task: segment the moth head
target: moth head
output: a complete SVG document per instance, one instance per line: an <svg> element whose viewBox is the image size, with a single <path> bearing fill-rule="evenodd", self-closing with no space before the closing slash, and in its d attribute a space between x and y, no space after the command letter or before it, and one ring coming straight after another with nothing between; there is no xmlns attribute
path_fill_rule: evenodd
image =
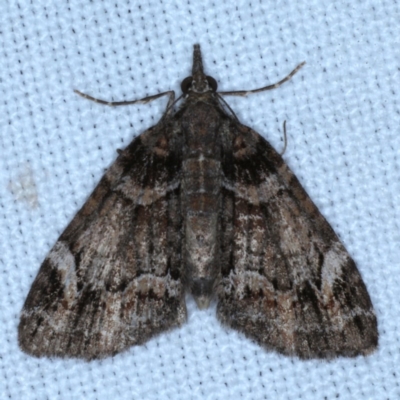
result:
<svg viewBox="0 0 400 400"><path fill-rule="evenodd" d="M206 76L204 73L201 54L200 47L198 44L194 45L193 60L192 75L184 79L181 84L181 89L184 94L188 94L191 92L197 93L216 92L217 88L217 83L215 79L210 76Z"/></svg>
<svg viewBox="0 0 400 400"><path fill-rule="evenodd" d="M196 76L190 76L184 79L181 84L181 89L183 94L187 94L191 92L200 93L212 92L216 92L217 88L217 82L213 77L204 75L200 77Z"/></svg>

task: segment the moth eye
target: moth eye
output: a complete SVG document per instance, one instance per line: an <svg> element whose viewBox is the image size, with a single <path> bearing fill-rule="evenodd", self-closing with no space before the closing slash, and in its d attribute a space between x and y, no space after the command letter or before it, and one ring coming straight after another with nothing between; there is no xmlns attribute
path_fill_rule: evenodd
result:
<svg viewBox="0 0 400 400"><path fill-rule="evenodd" d="M184 94L187 94L192 83L193 79L191 76L184 79L181 84L181 89Z"/></svg>
<svg viewBox="0 0 400 400"><path fill-rule="evenodd" d="M214 93L215 92L216 92L218 86L217 82L213 77L209 76L206 77L206 78L210 87Z"/></svg>

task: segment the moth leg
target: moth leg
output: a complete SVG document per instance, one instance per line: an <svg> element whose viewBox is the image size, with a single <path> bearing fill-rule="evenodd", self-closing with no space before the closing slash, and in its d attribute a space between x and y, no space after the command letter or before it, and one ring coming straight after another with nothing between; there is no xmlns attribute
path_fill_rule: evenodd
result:
<svg viewBox="0 0 400 400"><path fill-rule="evenodd" d="M233 91L223 92L218 92L220 96L221 95L243 96L244 97L252 93L255 93L270 90L275 89L281 86L281 85L289 80L304 66L305 62L303 62L297 66L293 71L288 74L285 78L274 84L263 87L258 89L250 90Z"/></svg>
<svg viewBox="0 0 400 400"><path fill-rule="evenodd" d="M236 120L239 124L240 122L236 115L232 109L222 96L220 96L220 93L215 93L220 101L225 105L232 115Z"/></svg>
<svg viewBox="0 0 400 400"><path fill-rule="evenodd" d="M75 89L74 88L74 92L84 98L95 102L101 104L114 107L115 106L122 106L136 104L145 104L163 96L167 96L169 97L168 101L167 110L174 101L175 97L174 91L168 91L136 100L129 101L111 102L95 98L87 94L81 92Z"/></svg>
<svg viewBox="0 0 400 400"><path fill-rule="evenodd" d="M280 153L281 157L285 152L287 147L287 138L286 123L286 119L283 123L284 142L284 146L282 151Z"/></svg>

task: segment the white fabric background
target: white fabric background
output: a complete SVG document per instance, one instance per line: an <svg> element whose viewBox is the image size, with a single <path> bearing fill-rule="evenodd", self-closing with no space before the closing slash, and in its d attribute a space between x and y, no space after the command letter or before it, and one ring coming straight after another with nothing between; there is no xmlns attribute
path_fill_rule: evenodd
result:
<svg viewBox="0 0 400 400"><path fill-rule="evenodd" d="M74 0L59 2L21 0L17 2L3 1L0 6L0 294L0 398L14 399L400 399L399 362L399 292L400 108L399 3L393 0L315 1L175 1L102 1ZM188 298L189 320L183 328L164 334L137 348L108 359L88 363L80 360L38 359L22 354L17 345L17 328L20 310L41 262L65 227L85 201L108 166L117 158L116 149L125 147L133 137L158 121L164 111L166 98L144 105L110 109L74 95L73 88L110 101L134 99L171 89L178 93L181 80L190 74L193 43L201 43L206 71L218 81L220 90L251 89L278 81L303 60L308 63L292 80L279 89L243 98L225 98L242 121L264 135L278 150L282 148L282 122L287 119L288 147L284 157L355 259L369 291L378 316L380 337L379 350L369 357L306 362L267 352L242 336L220 326L215 316L215 305L207 311L199 311Z"/></svg>

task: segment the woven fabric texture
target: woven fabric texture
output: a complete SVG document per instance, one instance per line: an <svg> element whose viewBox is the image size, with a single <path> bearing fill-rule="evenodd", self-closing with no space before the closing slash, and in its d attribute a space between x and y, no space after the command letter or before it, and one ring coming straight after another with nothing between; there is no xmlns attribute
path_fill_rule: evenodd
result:
<svg viewBox="0 0 400 400"><path fill-rule="evenodd" d="M304 399L400 399L399 363L400 209L400 100L399 3L393 0L280 2L205 0L200 2L121 0L51 2L22 0L0 4L0 155L0 398L9 399ZM303 60L307 65L280 89L243 98L225 98L240 120L260 133L279 151L283 146L282 123L287 120L288 148L283 156L356 261L372 299L378 318L380 337L379 350L367 358L303 361L268 352L239 334L221 326L215 316L215 305L201 312L188 296L189 322L181 329L171 331L113 358L88 363L80 360L38 359L23 354L17 346L17 329L20 311L41 262L73 216L79 210L107 168L117 157L116 149L125 147L134 137L159 120L165 108L166 98L145 105L111 108L88 101L74 94L73 88L105 100L132 100L171 89L180 94L180 81L191 73L192 47L196 42L201 44L206 72L217 80L221 91L256 88L279 81Z"/></svg>

